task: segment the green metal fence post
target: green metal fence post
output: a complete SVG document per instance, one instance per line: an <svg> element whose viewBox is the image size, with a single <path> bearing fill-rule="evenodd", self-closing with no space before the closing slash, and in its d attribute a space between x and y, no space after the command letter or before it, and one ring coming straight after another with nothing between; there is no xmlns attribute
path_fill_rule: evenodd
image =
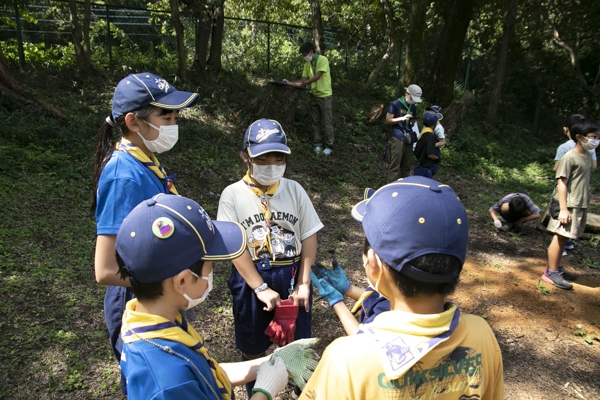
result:
<svg viewBox="0 0 600 400"><path fill-rule="evenodd" d="M536 108L534 116L533 132L531 134L536 135L538 130L539 122L539 117L541 109L542 92L541 88L538 94L536 105Z"/></svg>
<svg viewBox="0 0 600 400"><path fill-rule="evenodd" d="M270 44L271 40L270 29L270 21L268 21L267 24L267 74L271 73L270 72Z"/></svg>
<svg viewBox="0 0 600 400"><path fill-rule="evenodd" d="M113 61L112 56L112 45L111 38L112 36L110 26L110 12L109 5L106 5L106 22L107 26L106 35L106 39L109 57L109 69L112 69L112 65Z"/></svg>
<svg viewBox="0 0 600 400"><path fill-rule="evenodd" d="M18 50L19 60L19 67L21 70L24 69L25 64L24 55L24 51L23 44L21 27L20 20L20 15L17 0L14 1L17 35Z"/></svg>
<svg viewBox="0 0 600 400"><path fill-rule="evenodd" d="M464 91L467 91L469 86L470 72L471 67L472 51L472 46L470 46L469 49L468 58L467 69L465 79L464 87Z"/></svg>
<svg viewBox="0 0 600 400"><path fill-rule="evenodd" d="M348 79L352 78L351 77L351 74L349 58L349 32L346 32L346 66Z"/></svg>

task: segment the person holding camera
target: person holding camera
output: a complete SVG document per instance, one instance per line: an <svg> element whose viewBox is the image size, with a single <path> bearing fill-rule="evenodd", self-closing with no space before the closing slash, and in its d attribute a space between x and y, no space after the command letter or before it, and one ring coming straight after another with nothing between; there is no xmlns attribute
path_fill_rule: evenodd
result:
<svg viewBox="0 0 600 400"><path fill-rule="evenodd" d="M416 103L421 102L422 90L417 84L411 84L406 89L405 95L392 102L386 115L385 123L392 126L391 136L389 141L390 147L390 161L387 171L387 182L392 182L398 179L409 176L411 167L413 143L417 141L416 134L412 129L416 116Z"/></svg>

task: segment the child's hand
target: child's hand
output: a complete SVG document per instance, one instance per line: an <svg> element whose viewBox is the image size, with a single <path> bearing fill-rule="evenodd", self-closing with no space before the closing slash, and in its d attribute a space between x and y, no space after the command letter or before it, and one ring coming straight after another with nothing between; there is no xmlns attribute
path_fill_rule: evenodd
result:
<svg viewBox="0 0 600 400"><path fill-rule="evenodd" d="M293 299L295 305L305 308L306 312L310 312L310 304L309 300L310 296L310 284L300 284L296 286L294 292L290 296L291 299Z"/></svg>
<svg viewBox="0 0 600 400"><path fill-rule="evenodd" d="M266 307L263 308L264 311L270 311L274 309L278 305L281 303L281 299L278 293L269 288L267 290L260 292L256 294L259 300L266 304Z"/></svg>
<svg viewBox="0 0 600 400"><path fill-rule="evenodd" d="M501 229L502 228L502 224L500 220L495 220L494 222L494 226L498 229Z"/></svg>
<svg viewBox="0 0 600 400"><path fill-rule="evenodd" d="M350 282L344 272L343 269L335 259L332 262L332 269L330 269L317 262L312 266L312 270L319 279L323 278L324 279L333 286L336 290L342 294L345 294L350 286Z"/></svg>

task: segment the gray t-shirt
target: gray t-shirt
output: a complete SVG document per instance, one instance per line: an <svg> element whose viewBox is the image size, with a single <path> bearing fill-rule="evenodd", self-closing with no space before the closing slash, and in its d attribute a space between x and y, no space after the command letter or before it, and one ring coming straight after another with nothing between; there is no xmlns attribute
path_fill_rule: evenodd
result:
<svg viewBox="0 0 600 400"><path fill-rule="evenodd" d="M586 155L581 155L574 150L570 150L561 158L555 175L556 179L563 178L568 178L567 187L567 208L587 208L589 203L589 191L591 172L591 166L592 162L591 157L586 151ZM554 198L558 200L558 192L556 189Z"/></svg>

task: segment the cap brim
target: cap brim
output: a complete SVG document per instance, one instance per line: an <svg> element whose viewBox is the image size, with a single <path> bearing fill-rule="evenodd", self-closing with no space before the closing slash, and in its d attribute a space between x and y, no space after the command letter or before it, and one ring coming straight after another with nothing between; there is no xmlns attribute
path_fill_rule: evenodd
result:
<svg viewBox="0 0 600 400"><path fill-rule="evenodd" d="M364 215L366 212L366 205L369 200L370 199L365 199L354 206L351 212L351 215L356 221L361 222L363 221Z"/></svg>
<svg viewBox="0 0 600 400"><path fill-rule="evenodd" d="M415 96L411 94L411 98L412 98L414 102L419 103L422 101L420 96Z"/></svg>
<svg viewBox="0 0 600 400"><path fill-rule="evenodd" d="M221 221L213 221L212 221L215 231L215 236L210 247L206 249L207 251L202 260L212 261L227 260L231 260L240 257L246 249L247 245L247 238L245 229L239 224L235 222Z"/></svg>
<svg viewBox="0 0 600 400"><path fill-rule="evenodd" d="M267 153L272 152L278 152L286 154L291 154L291 151L287 145L280 143L274 143L270 143L258 144L248 147L248 152L250 157L254 158Z"/></svg>
<svg viewBox="0 0 600 400"><path fill-rule="evenodd" d="M165 109L170 110L178 110L186 108L192 106L197 101L199 97L198 93L185 92L181 91L173 91L163 96L155 100L157 101L150 102L151 105Z"/></svg>

